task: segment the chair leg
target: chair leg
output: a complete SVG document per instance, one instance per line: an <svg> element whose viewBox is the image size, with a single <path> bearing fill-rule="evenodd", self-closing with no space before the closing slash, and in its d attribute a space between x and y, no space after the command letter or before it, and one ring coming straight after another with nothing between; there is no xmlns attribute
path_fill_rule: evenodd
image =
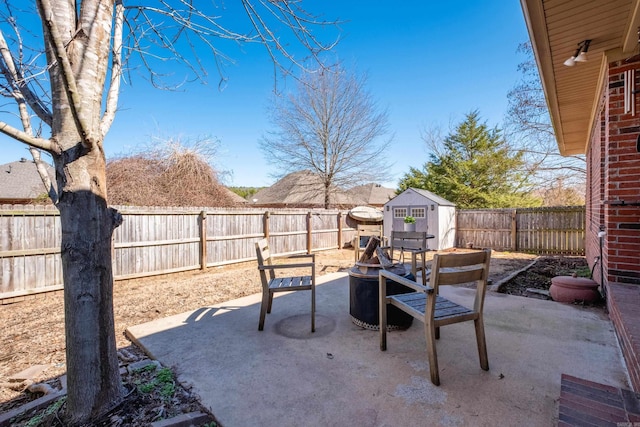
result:
<svg viewBox="0 0 640 427"><path fill-rule="evenodd" d="M479 356L481 368L486 371L489 370L489 366L488 361L486 343L484 329L483 321L482 316L474 320L477 342Z"/></svg>
<svg viewBox="0 0 640 427"><path fill-rule="evenodd" d="M311 291L312 294L311 299L311 329L312 333L315 332L315 286L312 286Z"/></svg>
<svg viewBox="0 0 640 427"><path fill-rule="evenodd" d="M429 363L431 380L434 385L438 386L440 385L438 365L437 359L436 344L436 331L440 328L436 328L429 322L425 322L425 336L426 340Z"/></svg>
<svg viewBox="0 0 640 427"><path fill-rule="evenodd" d="M435 329L435 335L434 333L435 339L440 339L440 329L441 328L437 327Z"/></svg>
<svg viewBox="0 0 640 427"><path fill-rule="evenodd" d="M269 291L269 297L267 305L267 313L271 313L272 305L274 294L274 293Z"/></svg>
<svg viewBox="0 0 640 427"><path fill-rule="evenodd" d="M379 289L379 325L380 347L380 351L386 351L387 347L387 342L386 338L387 332L387 314L386 291L386 277L381 277L379 283L380 288Z"/></svg>
<svg viewBox="0 0 640 427"><path fill-rule="evenodd" d="M260 310L259 327L259 331L262 331L264 327L264 323L267 311L267 308L270 307L270 297L272 296L271 292L266 291L268 292L263 292L261 305Z"/></svg>

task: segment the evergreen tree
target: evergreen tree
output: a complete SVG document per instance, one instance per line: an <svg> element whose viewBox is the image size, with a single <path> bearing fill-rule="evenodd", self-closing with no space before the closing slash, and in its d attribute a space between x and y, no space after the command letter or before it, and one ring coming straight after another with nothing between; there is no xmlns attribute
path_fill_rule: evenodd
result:
<svg viewBox="0 0 640 427"><path fill-rule="evenodd" d="M467 114L464 120L443 140L426 140L432 151L429 161L423 165L422 170L412 167L399 183L400 192L410 187L428 190L456 204L458 208L492 208L539 206L540 201L529 194L529 178L525 171L525 163L522 150L513 151L497 127L490 129L486 123L480 123L478 110Z"/></svg>

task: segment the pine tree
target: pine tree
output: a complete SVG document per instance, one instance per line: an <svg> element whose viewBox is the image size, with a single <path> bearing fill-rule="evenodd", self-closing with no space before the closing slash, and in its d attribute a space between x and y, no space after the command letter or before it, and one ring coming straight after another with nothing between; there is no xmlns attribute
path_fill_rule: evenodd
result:
<svg viewBox="0 0 640 427"><path fill-rule="evenodd" d="M399 184L400 191L410 187L426 189L456 204L459 209L521 207L539 205L541 201L529 195L529 183L527 174L522 150L513 150L503 136L497 127L489 128L486 123L480 123L478 110L467 114L464 120L443 141L427 141L431 146L430 160L424 164L422 170L412 167Z"/></svg>

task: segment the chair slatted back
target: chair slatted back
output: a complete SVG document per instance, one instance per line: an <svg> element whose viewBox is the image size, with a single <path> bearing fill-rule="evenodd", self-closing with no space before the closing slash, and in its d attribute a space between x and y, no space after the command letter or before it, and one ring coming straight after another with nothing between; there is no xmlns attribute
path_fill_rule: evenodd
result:
<svg viewBox="0 0 640 427"><path fill-rule="evenodd" d="M490 249L484 249L479 251L460 253L436 254L433 260L429 286L433 288L437 295L439 286L464 284L474 282L476 283L476 294L474 304L474 312L482 312L487 285L491 251Z"/></svg>
<svg viewBox="0 0 640 427"><path fill-rule="evenodd" d="M256 254L259 267L260 266L269 265L273 265L268 240L266 239L260 239L256 244ZM269 277L267 279L267 271L263 270L260 270L261 279L263 286L268 286L269 281L275 278L275 274L274 270L269 269L268 272Z"/></svg>
<svg viewBox="0 0 640 427"><path fill-rule="evenodd" d="M420 250L427 249L427 232L414 232L396 231L392 231L391 236L391 244L390 244L392 251L395 249L409 249Z"/></svg>

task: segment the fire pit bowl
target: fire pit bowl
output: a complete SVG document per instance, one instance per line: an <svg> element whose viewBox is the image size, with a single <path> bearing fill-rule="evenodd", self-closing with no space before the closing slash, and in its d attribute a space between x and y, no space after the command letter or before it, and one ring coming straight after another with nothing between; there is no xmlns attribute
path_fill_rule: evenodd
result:
<svg viewBox="0 0 640 427"><path fill-rule="evenodd" d="M383 267L379 264L370 264L358 262L349 271L350 295L350 314L352 322L358 326L372 330L379 330L379 283L378 272ZM390 305L387 309L388 330L399 330L406 329L411 326L414 317ZM412 292L411 289L392 281L387 281L387 295ZM415 279L411 273L407 273L404 265L398 264L386 269L411 280Z"/></svg>

